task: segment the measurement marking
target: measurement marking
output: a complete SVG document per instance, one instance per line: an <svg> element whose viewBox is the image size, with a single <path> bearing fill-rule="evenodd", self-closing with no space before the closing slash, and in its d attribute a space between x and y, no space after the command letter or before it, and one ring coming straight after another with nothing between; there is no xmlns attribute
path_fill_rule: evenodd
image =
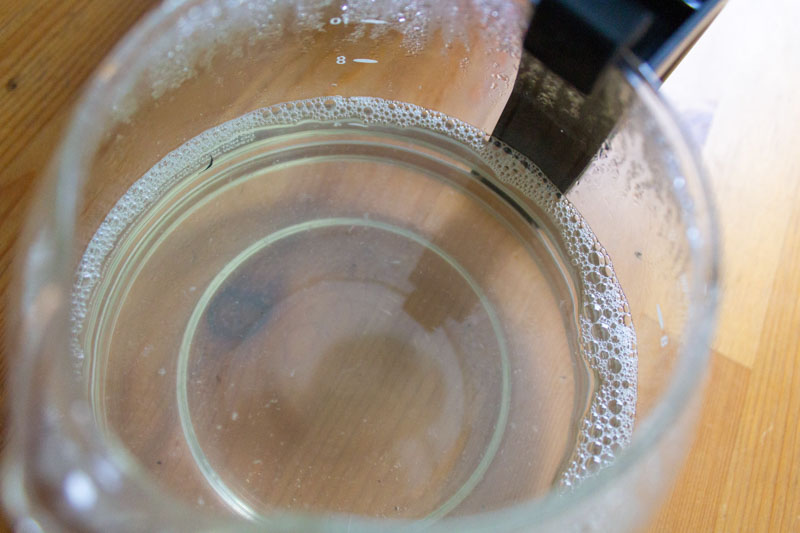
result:
<svg viewBox="0 0 800 533"><path fill-rule="evenodd" d="M657 311L657 315L660 328L660 329L664 330L664 324L662 312L659 304L656 305Z"/></svg>
<svg viewBox="0 0 800 533"><path fill-rule="evenodd" d="M378 63L378 61L373 59L359 58L357 58L352 60L353 62L371 64Z"/></svg>
<svg viewBox="0 0 800 533"><path fill-rule="evenodd" d="M361 22L367 24L374 24L379 25L388 24L388 22L382 20L376 19L367 18L365 19L361 19L360 23Z"/></svg>

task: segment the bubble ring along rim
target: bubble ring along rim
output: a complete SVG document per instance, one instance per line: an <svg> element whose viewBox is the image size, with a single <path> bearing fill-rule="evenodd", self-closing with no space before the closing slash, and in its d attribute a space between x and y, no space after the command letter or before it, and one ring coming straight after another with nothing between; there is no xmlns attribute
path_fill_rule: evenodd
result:
<svg viewBox="0 0 800 533"><path fill-rule="evenodd" d="M461 503L481 480L497 452L505 432L510 406L510 366L505 339L499 320L484 292L464 267L437 245L411 231L402 229L387 223L360 218L337 217L306 221L278 230L256 241L238 254L214 276L195 305L184 332L178 354L176 378L176 396L181 427L195 462L210 485L234 511L246 518L262 523L270 524L277 519L264 517L236 495L215 470L201 448L191 420L187 387L188 379L188 367L193 339L198 325L211 300L225 281L254 255L269 246L285 238L314 229L337 227L367 227L389 232L408 239L434 252L462 276L486 311L497 341L501 368L501 392L499 409L490 440L476 467L464 483L442 504L422 519L423 522L437 520L446 515Z"/></svg>
<svg viewBox="0 0 800 533"><path fill-rule="evenodd" d="M532 520L544 524L592 502L593 498L643 460L652 446L661 441L668 429L688 408L693 393L700 388L709 357L708 346L715 321L718 296L719 259L718 226L709 184L696 149L687 141L688 137L678 124L675 114L655 90L656 80L636 62L624 57L622 67L627 80L650 113L678 156L681 169L690 171L684 179L696 189L693 205L707 215L707 226L700 233L704 241L693 248L692 282L688 292L691 298L686 339L673 380L630 444L611 465L585 481L571 493L562 497L555 494L500 510L487 512L464 519L446 519L431 527L443 531L484 531L533 525ZM82 94L56 158L55 185L49 204L55 226L52 241L56 248L55 259L58 264L70 265L73 233L82 181L91 164L91 148L99 141L98 110L110 109L118 94L125 94L146 67L146 59L141 53L148 43L171 26L171 18L194 2L166 1L143 18L118 44L102 63ZM179 521L198 512L177 501L158 487L142 473L135 461L105 441L98 433L82 436L87 444L118 463L127 482L142 492L156 494L147 502L157 502L165 512L160 515ZM378 527L386 529L390 522L334 516L320 520L298 515L286 515L286 528L328 528L338 531L372 531ZM251 525L238 519L212 519L199 522L232 530L247 530ZM70 290L69 282L60 278L62 271L54 268L50 273L57 282L67 283L66 292ZM693 213L683 213L693 223Z"/></svg>

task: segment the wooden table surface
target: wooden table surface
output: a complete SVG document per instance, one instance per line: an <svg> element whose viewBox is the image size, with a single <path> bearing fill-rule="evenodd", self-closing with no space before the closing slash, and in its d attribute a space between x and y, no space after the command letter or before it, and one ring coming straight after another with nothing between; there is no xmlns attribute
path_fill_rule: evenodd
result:
<svg viewBox="0 0 800 533"><path fill-rule="evenodd" d="M709 385L697 438L673 492L651 526L650 531L800 531L800 269L800 54L800 1L773 0L755 5L747 0L732 0L662 88L700 144L711 178L723 234L723 293L718 330L713 345ZM0 0L0 259L0 328L5 327L14 246L30 197L55 146L83 82L113 45L155 1L91 0ZM4 344L0 356L0 408L8 409L8 365L12 355ZM6 441L6 426L0 423L0 449Z"/></svg>

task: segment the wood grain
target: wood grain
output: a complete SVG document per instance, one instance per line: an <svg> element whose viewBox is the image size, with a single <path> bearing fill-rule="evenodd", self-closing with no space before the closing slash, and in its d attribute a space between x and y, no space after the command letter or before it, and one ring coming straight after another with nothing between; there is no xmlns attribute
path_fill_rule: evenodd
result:
<svg viewBox="0 0 800 533"><path fill-rule="evenodd" d="M792 0L776 0L756 10L747 0L732 0L663 88L698 138L710 170L724 234L724 295L705 405L696 442L673 492L650 531L800 531L800 363L800 158L796 147L800 142L800 99L795 92L800 83L800 45L795 26L800 14L800 4ZM58 139L82 83L119 38L155 1L34 0L26 2L0 2L0 213L0 327L6 328L13 247L24 217L25 207ZM4 344L0 365L0 405L7 408L7 363L13 355Z"/></svg>
<svg viewBox="0 0 800 533"><path fill-rule="evenodd" d="M5 445L7 434L6 420L9 400L8 367L13 355L6 333L9 323L10 288L15 247L29 201L54 149L82 85L99 62L143 13L156 4L155 0L105 2L33 0L24 2L0 1L0 221L0 329L2 336L0 359L0 447ZM0 519L0 530L10 529L10 524Z"/></svg>
<svg viewBox="0 0 800 533"><path fill-rule="evenodd" d="M800 14L800 4L791 0L771 2L769 9L755 10L747 1L732 0L662 89L701 140L718 208L723 237L723 292L710 379L698 437L671 497L654 523L651 531L800 531L800 443L798 436L800 369L800 306L798 282L800 275L800 156L796 148L800 139L800 101L795 90L800 82L800 46L794 22Z"/></svg>

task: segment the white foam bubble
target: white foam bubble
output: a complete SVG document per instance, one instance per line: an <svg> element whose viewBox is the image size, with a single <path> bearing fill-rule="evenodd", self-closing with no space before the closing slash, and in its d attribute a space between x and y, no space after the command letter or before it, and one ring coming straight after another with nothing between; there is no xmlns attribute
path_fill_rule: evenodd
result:
<svg viewBox="0 0 800 533"><path fill-rule="evenodd" d="M580 345L582 356L599 378L599 384L586 416L581 422L575 457L562 476L561 487L570 487L613 460L617 450L629 443L632 432L636 401L637 365L636 338L626 298L616 278L610 257L576 209L529 159L479 129L446 115L411 104L368 97L337 97L315 98L278 105L254 111L202 133L166 156L133 185L110 211L87 247L77 271L73 297L73 353L80 362L84 357L78 339L82 331L89 299L100 278L104 262L126 228L176 182L204 167L211 157L253 141L254 129L311 120L334 123L350 120L361 124L402 128L423 128L458 141L470 148L491 168L496 178L525 194L541 211L561 235L566 255L581 284Z"/></svg>

